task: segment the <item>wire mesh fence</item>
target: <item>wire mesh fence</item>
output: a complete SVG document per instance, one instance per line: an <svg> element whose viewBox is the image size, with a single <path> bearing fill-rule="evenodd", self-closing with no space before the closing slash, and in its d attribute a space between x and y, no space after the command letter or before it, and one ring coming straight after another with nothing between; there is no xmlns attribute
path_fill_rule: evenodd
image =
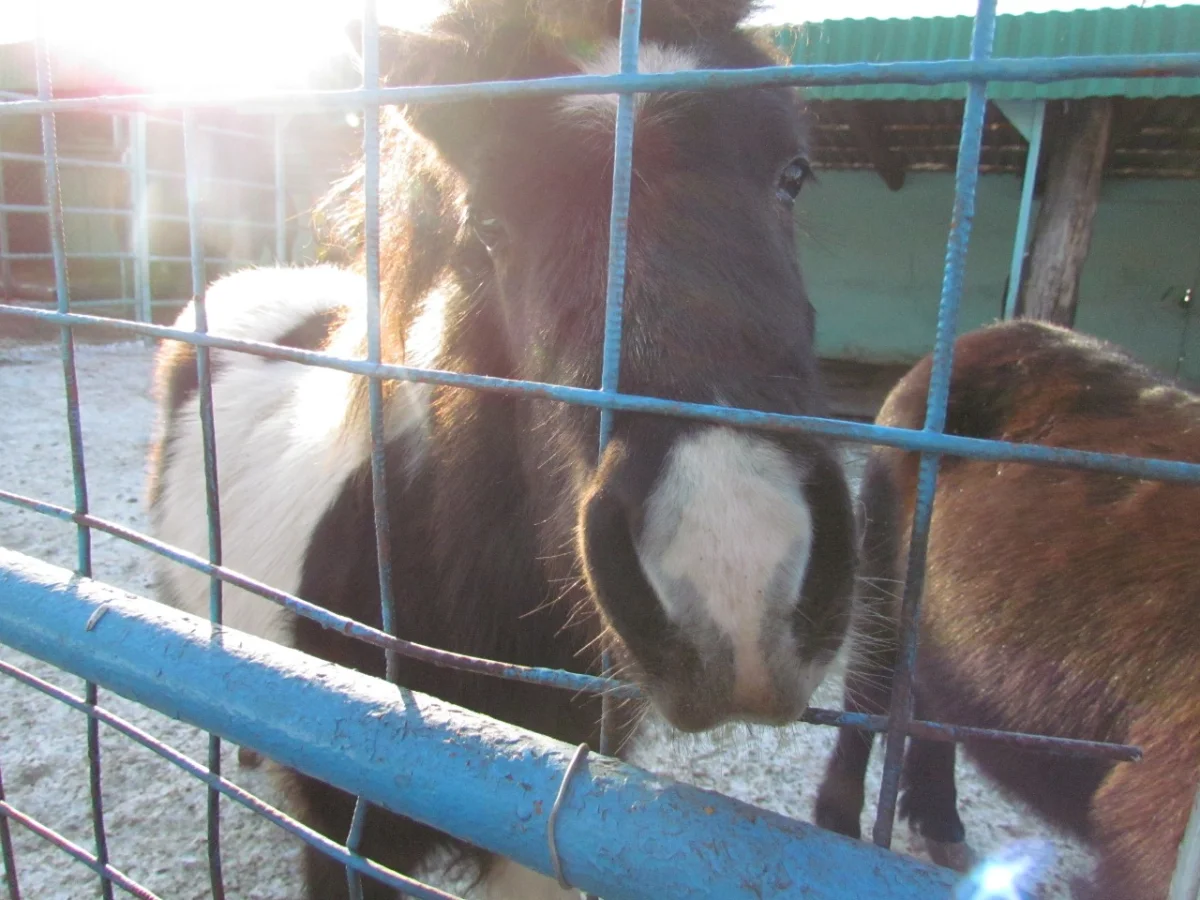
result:
<svg viewBox="0 0 1200 900"><path fill-rule="evenodd" d="M809 708L803 721L887 734L884 772L873 837L879 848L890 847L906 735L953 741L975 738L1105 760L1136 760L1136 747L963 727L914 719L912 698L922 581L940 456L1051 465L1181 483L1200 483L1200 465L945 435L956 318L974 208L988 82L1114 76L1175 76L1200 74L1200 54L1011 60L991 59L996 2L980 0L970 59L941 62L796 66L746 70L638 72L642 3L623 0L617 73L443 86L381 87L378 24L369 1L363 23L363 87L357 90L240 96L239 108L281 109L290 104L363 110L366 348L360 359L210 333L205 300L210 278L203 237L208 218L200 161L200 111L229 98L155 96L53 99L45 43L38 44L38 98L8 99L0 107L0 122L33 115L40 120L42 154L0 153L4 161L44 163L42 202L0 207L4 216L33 213L48 217L56 309L0 306L0 315L59 326L74 493L70 507L0 489L5 502L76 526L76 575L91 578L93 538L100 533L129 541L208 577L210 621L222 623L228 585L260 596L311 622L386 652L388 682L400 658L604 698L600 754L613 753L612 702L640 692L611 673L592 675L469 657L410 641L396 629L386 453L385 386L389 381L441 386L564 403L599 411L602 454L617 414L639 413L788 434L803 433L920 451L921 465L901 623L901 650L889 716ZM372 804L399 811L607 898L670 895L756 896L754 878L769 877L779 897L803 883L808 896L949 896L950 875L868 848L831 841L812 829L675 786L664 791L631 767L583 760L584 754L513 732L491 731L467 712L425 700L429 729L413 754L427 771L421 783L397 785L378 761L377 746L399 739L380 722L349 735L340 746L309 746L313 725L283 717L270 701L288 695L287 709L312 709L357 723L372 717L361 711L396 695L349 675L328 679L302 658L253 643L212 644L188 633L184 620L91 582L63 583L57 573L8 553L0 557L0 638L89 679L79 697L4 662L0 671L87 715L92 848L71 840L6 801L0 779L0 846L10 898L22 897L10 826L35 832L96 873L102 895L156 896L113 866L106 840L100 725L113 729L183 769L208 786L206 864L211 896L226 897L222 867L221 798L249 807L347 866L351 897L363 896L363 876L421 898L448 895L369 859L360 848ZM968 83L926 419L920 431L627 394L618 391L637 94L777 85L888 83ZM385 362L381 294L381 106L467 98L596 94L617 94L601 379L594 389ZM328 610L224 566L211 354L219 349L367 377L371 498L381 608L379 628ZM74 353L74 330L98 325L194 347L207 513L207 554L190 553L91 512ZM69 293L64 217L96 211L63 205L61 172L76 161L58 157L55 119L65 113L127 115L133 160L115 165L131 173L130 248L116 255L131 264L129 303L138 321L119 322L81 313ZM190 264L195 330L153 324L148 271L145 129L146 109L181 110L189 254L165 260ZM219 732L328 781L358 796L350 831L342 842L331 841L222 776ZM189 759L99 705L99 684L212 731L205 765ZM677 828L678 843L720 840L733 849L719 885L679 868L670 852L646 848L643 832L619 821L642 804L640 825ZM272 195L271 219L251 223L273 241L274 259L286 259L280 128L266 138L275 178L242 186ZM540 827L512 826L499 811L524 802L505 797L485 804L480 793L515 780L534 784ZM256 684L260 693L244 699L221 694L220 684ZM439 749L451 745L474 762L450 766ZM505 741L515 741L526 757L518 763L504 754ZM562 799L569 788L589 798L568 810ZM588 825L597 815L607 824L602 835Z"/></svg>
<svg viewBox="0 0 1200 900"><path fill-rule="evenodd" d="M182 118L162 113L89 111L66 117L57 126L67 134L70 148L57 159L64 247L72 286L71 308L154 322L153 309L163 309L159 321L190 301L190 264ZM198 125L193 139L192 166L199 174L198 190L208 210L203 227L204 261L209 278L239 266L302 261L311 244L289 219L290 196L287 181L286 124L282 116L260 115L241 118L236 127L210 123ZM54 260L49 243L51 209L45 194L47 158L40 135L25 126L35 123L31 117L8 119L0 133L0 272L6 302L54 306ZM6 100L35 99L16 93L5 93Z"/></svg>

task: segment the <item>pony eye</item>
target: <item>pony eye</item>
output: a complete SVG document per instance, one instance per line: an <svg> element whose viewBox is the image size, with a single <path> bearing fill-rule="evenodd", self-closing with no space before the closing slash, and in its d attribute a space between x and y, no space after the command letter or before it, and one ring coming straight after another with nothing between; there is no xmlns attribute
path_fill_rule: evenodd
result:
<svg viewBox="0 0 1200 900"><path fill-rule="evenodd" d="M781 201L788 205L795 201L804 185L812 176L812 169L808 159L799 156L786 166L780 175L778 189L778 195Z"/></svg>
<svg viewBox="0 0 1200 900"><path fill-rule="evenodd" d="M472 214L468 220L471 227L479 239L489 251L494 251L503 241L506 235L506 230L498 218L491 216L477 216Z"/></svg>

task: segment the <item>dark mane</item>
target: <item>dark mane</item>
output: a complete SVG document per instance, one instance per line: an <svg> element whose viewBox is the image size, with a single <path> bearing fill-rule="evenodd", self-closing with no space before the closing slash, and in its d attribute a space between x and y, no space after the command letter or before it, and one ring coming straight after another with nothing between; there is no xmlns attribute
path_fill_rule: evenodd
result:
<svg viewBox="0 0 1200 900"><path fill-rule="evenodd" d="M471 165L469 158L446 159L420 130L422 121L443 122L450 119L484 122L498 110L520 108L522 101L460 102L405 109L389 106L381 109L380 244L389 251L380 255L384 362L404 361L403 337L420 313L426 296L447 274L482 275L484 249L465 226L463 167ZM458 83L547 77L575 72L578 54L598 41L618 38L621 0L452 0L428 30L442 56L437 60L426 45L413 52L404 33L381 29L381 56L398 61L381 74L381 83L392 86ZM641 39L665 43L728 42L736 35L746 43L746 66L759 65L778 54L770 43L738 31L738 26L757 6L756 0L661 0L645 4ZM364 163L360 163L330 190L319 206L325 241L364 268ZM473 309L483 307L489 287L485 282L463 284L459 285L473 296ZM601 146L611 156L610 141Z"/></svg>

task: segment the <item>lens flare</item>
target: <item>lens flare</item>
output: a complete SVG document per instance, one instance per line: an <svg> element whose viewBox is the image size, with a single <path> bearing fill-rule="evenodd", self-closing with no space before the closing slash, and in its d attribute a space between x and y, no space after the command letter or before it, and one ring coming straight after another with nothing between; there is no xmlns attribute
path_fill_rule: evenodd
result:
<svg viewBox="0 0 1200 900"><path fill-rule="evenodd" d="M32 41L40 24L56 57L67 64L86 61L141 89L153 91L232 90L305 87L312 72L338 55L351 53L346 28L363 15L360 0L208 0L201 5L155 0L42 0L32 4L13 3L0 17L0 43ZM446 0L381 0L377 4L380 24L408 30L425 27Z"/></svg>
<svg viewBox="0 0 1200 900"><path fill-rule="evenodd" d="M1039 890L1045 876L1054 864L1056 856L1053 846L1045 841L1030 840L1014 842L984 860L956 886L952 900L1038 900Z"/></svg>

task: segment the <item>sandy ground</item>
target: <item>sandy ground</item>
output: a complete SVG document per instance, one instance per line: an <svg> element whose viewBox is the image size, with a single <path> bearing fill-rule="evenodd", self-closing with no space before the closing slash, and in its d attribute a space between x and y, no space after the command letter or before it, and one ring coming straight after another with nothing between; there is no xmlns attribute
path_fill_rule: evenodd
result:
<svg viewBox="0 0 1200 900"><path fill-rule="evenodd" d="M205 790L187 775L114 732L102 728L105 797L112 863L165 899L190 900L208 897L205 855ZM836 735L833 729L805 725L783 730L733 728L704 737L676 738L652 722L633 760L644 767L802 819L808 819L826 759ZM145 531L148 523L141 502L145 455L153 409L148 395L150 350L141 344L80 345L77 354L91 508L97 514ZM91 849L84 718L80 715L10 679L0 677L0 766L9 800L84 846ZM72 504L71 474L57 346L0 345L0 487L64 505ZM258 900L291 900L298 896L298 841L229 801L223 803L224 863L228 897ZM1019 837L1043 837L1058 845L1060 861L1048 898L1066 898L1065 879L1091 869L1091 858L1076 845L997 793L967 762L959 761L961 812L974 845L985 853ZM18 825L14 833L18 870L25 900L75 900L99 895L94 875ZM0 545L67 567L74 566L74 528L0 503ZM99 533L94 536L94 576L142 595L148 593L150 562L145 552ZM102 704L198 760L206 758L206 736L187 726L102 691ZM76 693L83 693L81 681L0 645L0 657ZM263 771L238 769L232 749L227 748L225 767L227 775L271 803L280 800ZM816 701L823 706L839 706L841 690L835 678L824 686ZM876 752L868 786L870 805L878 788L880 755ZM897 828L896 849L917 854L903 825Z"/></svg>

